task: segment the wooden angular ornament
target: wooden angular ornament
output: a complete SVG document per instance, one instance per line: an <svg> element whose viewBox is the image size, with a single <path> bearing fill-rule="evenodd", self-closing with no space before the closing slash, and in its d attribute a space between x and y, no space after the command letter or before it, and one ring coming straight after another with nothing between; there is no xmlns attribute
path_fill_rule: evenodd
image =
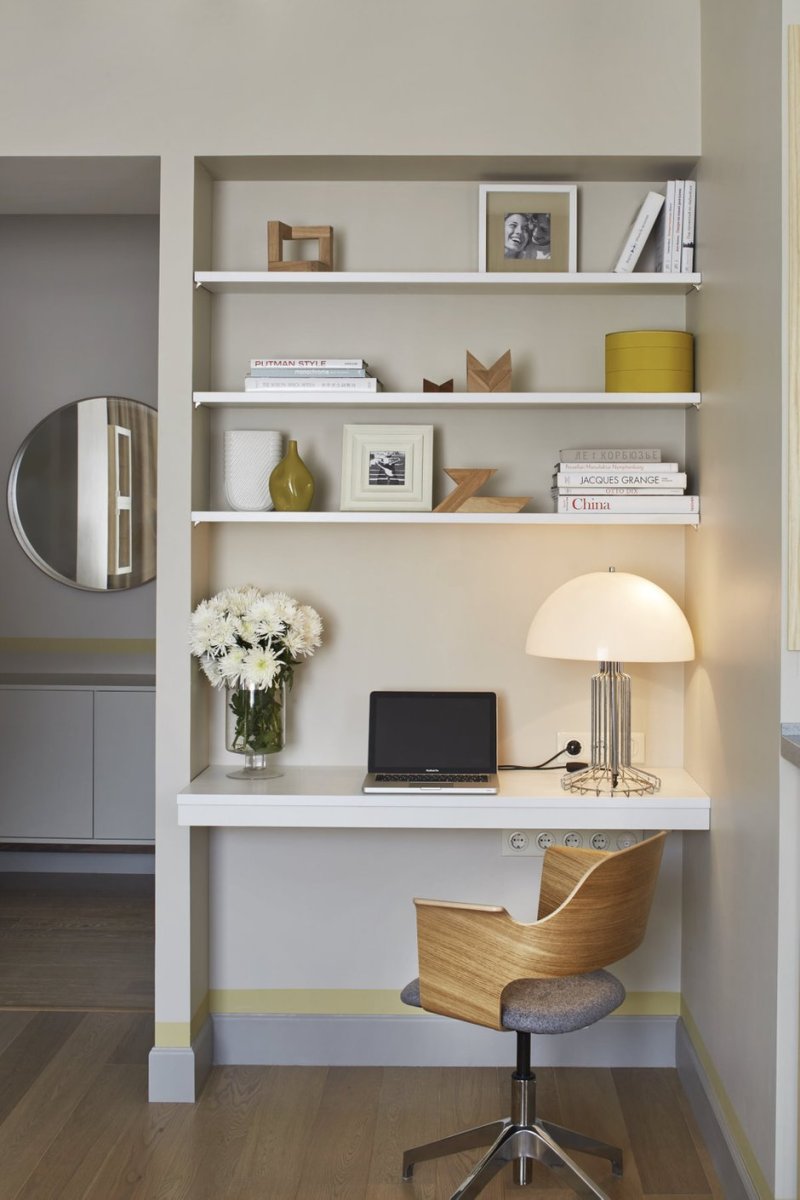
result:
<svg viewBox="0 0 800 1200"><path fill-rule="evenodd" d="M491 367L486 368L477 358L468 351L466 356L467 392L509 392L511 388L511 375L512 369L510 348Z"/></svg>
<svg viewBox="0 0 800 1200"><path fill-rule="evenodd" d="M454 388L454 381L452 378L441 384L434 383L423 377L423 392L453 392Z"/></svg>
<svg viewBox="0 0 800 1200"><path fill-rule="evenodd" d="M444 468L445 472L458 486L432 511L437 512L482 512L486 513L501 512L518 513L529 501L531 497L482 497L474 495L496 472L497 468L458 469Z"/></svg>
<svg viewBox="0 0 800 1200"><path fill-rule="evenodd" d="M267 226L268 236L268 269L276 271L329 271L333 269L333 226L291 226L279 221L269 221ZM316 240L318 244L318 259L313 261L303 260L283 261L283 243L288 240Z"/></svg>

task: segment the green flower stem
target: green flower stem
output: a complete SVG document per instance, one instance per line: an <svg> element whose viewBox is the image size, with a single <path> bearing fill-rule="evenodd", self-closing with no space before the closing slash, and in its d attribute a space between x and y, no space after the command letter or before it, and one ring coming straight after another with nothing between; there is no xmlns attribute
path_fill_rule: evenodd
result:
<svg viewBox="0 0 800 1200"><path fill-rule="evenodd" d="M240 689L230 692L230 708L235 720L234 738L232 749L239 752L258 754L275 753L283 749L284 741L283 711L284 707L284 685L280 683L269 689Z"/></svg>

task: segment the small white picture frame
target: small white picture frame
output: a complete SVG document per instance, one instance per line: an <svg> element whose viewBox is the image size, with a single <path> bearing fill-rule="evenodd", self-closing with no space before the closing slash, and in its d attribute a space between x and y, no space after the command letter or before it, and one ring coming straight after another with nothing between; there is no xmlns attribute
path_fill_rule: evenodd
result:
<svg viewBox="0 0 800 1200"><path fill-rule="evenodd" d="M432 511L432 469L433 425L381 425L349 424L344 426L340 510L345 511L407 512Z"/></svg>
<svg viewBox="0 0 800 1200"><path fill-rule="evenodd" d="M572 184L511 183L489 183L479 185L478 271L483 272L518 272L527 273L550 272L577 273L577 186Z"/></svg>

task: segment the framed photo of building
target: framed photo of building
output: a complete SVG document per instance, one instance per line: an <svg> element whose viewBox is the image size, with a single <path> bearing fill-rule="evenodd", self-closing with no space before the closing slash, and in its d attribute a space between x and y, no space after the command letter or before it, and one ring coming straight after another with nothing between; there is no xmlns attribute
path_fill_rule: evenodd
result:
<svg viewBox="0 0 800 1200"><path fill-rule="evenodd" d="M525 183L480 184L479 196L479 272L577 272L577 185Z"/></svg>
<svg viewBox="0 0 800 1200"><path fill-rule="evenodd" d="M340 511L432 511L432 463L433 425L344 425L341 494Z"/></svg>

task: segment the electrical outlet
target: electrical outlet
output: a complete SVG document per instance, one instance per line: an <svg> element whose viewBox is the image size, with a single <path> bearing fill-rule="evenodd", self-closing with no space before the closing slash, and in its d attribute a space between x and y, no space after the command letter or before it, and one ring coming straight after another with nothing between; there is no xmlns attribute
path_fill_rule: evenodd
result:
<svg viewBox="0 0 800 1200"><path fill-rule="evenodd" d="M558 732L556 750L562 750L569 740L576 739L581 743L580 757L589 762L591 758L591 738L588 732L576 732ZM643 732L631 731L631 765L641 765L645 763L646 751L646 738ZM565 762L570 761L570 756L565 755Z"/></svg>
<svg viewBox="0 0 800 1200"><path fill-rule="evenodd" d="M501 834L501 855L512 857L542 857L549 847L560 845L567 847L576 847L588 846L596 850L614 851L627 848L641 840L645 836L641 832L592 830L580 831L520 830L505 830Z"/></svg>

